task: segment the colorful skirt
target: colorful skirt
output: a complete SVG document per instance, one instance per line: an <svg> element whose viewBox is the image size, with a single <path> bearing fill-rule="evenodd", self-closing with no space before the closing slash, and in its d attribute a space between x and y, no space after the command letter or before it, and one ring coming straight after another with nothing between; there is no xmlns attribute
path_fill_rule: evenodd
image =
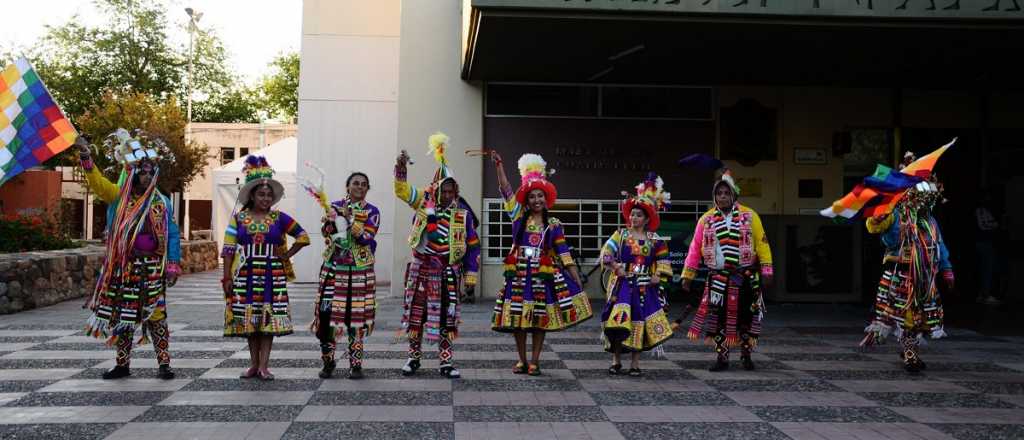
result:
<svg viewBox="0 0 1024 440"><path fill-rule="evenodd" d="M580 286L570 277L565 276L560 268L554 267L550 272L537 270L540 266L537 258L527 258L523 252L519 252L518 262L513 272L506 275L505 287L498 293L492 316L492 330L500 332L531 331L558 331L577 325L591 318L593 313L589 299Z"/></svg>
<svg viewBox="0 0 1024 440"><path fill-rule="evenodd" d="M97 294L92 305L93 313L88 320L85 329L85 334L104 339L108 339L108 343L116 343L120 335L133 333L139 325L147 320L157 321L166 318L165 281L163 270L163 258L158 256L135 257L129 261L126 267L114 269L107 287Z"/></svg>
<svg viewBox="0 0 1024 440"><path fill-rule="evenodd" d="M319 278L319 287L317 299L314 303L314 321L311 331L319 334L321 313L329 313L330 319L329 326L336 332L347 333L352 330L364 336L369 336L374 328L375 314L375 275L373 266L366 267L344 264L331 260L323 262Z"/></svg>
<svg viewBox="0 0 1024 440"><path fill-rule="evenodd" d="M412 338L422 334L428 343L438 343L441 339L440 335L442 328L447 332L449 340L456 340L460 318L460 309L458 296L461 279L461 267L447 264L448 256L437 256L414 253L413 258L406 269L406 276L403 317L400 324Z"/></svg>
<svg viewBox="0 0 1024 440"><path fill-rule="evenodd" d="M604 346L605 350L611 352L617 343L621 343L622 351L630 352L647 351L660 345L672 337L673 332L665 311L666 304L657 287L649 284L650 278L649 274L631 277L619 277L610 292L601 317L605 342Z"/></svg>
<svg viewBox="0 0 1024 440"><path fill-rule="evenodd" d="M242 261L237 274L233 280L233 288L231 294L226 300L224 336L233 337L244 337L262 335L281 336L293 333L293 327L288 294L286 273L283 259L275 255L272 244L242 246Z"/></svg>
<svg viewBox="0 0 1024 440"><path fill-rule="evenodd" d="M725 345L729 347L739 346L742 334L746 334L755 345L761 331L764 308L759 272L752 267L733 270L709 271L704 294L697 312L693 319L687 337L692 340L698 340L703 336L706 344L714 344L713 337L721 333L725 336Z"/></svg>
<svg viewBox="0 0 1024 440"><path fill-rule="evenodd" d="M875 319L864 331L877 334L883 339L890 334L895 333L898 339L905 333L911 335L926 335L936 339L946 336L943 325L944 315L942 303L933 279L917 283L910 279L910 265L891 262L883 273L879 285L874 309Z"/></svg>

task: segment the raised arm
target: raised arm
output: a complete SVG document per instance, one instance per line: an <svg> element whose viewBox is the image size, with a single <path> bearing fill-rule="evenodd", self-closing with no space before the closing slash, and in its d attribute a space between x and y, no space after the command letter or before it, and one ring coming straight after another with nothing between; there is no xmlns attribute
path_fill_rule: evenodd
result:
<svg viewBox="0 0 1024 440"><path fill-rule="evenodd" d="M394 171L395 180L394 185L394 192L397 197L408 205L413 209L418 209L423 202L425 195L423 190L410 186L407 181L407 165L409 161L409 155L403 150L396 160Z"/></svg>
<svg viewBox="0 0 1024 440"><path fill-rule="evenodd" d="M117 186L102 175L92 161L89 145L83 137L78 136L75 143L79 150L80 160L89 189L93 191L100 199L109 204L113 202L118 198L119 190Z"/></svg>

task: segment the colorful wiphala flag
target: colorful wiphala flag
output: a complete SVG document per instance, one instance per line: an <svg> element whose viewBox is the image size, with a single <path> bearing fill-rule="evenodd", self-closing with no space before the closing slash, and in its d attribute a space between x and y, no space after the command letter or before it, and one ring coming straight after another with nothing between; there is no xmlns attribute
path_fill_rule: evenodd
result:
<svg viewBox="0 0 1024 440"><path fill-rule="evenodd" d="M851 219L856 217L867 218L890 213L909 188L930 177L933 169L938 159L957 139L914 161L901 170L897 171L883 165L878 165L874 174L867 177L842 198L834 202L831 206L820 211L821 215L831 218L840 217Z"/></svg>
<svg viewBox="0 0 1024 440"><path fill-rule="evenodd" d="M0 75L0 185L26 169L37 165L70 147L77 137L77 133L44 86L41 80L26 58L22 58L4 68Z"/></svg>

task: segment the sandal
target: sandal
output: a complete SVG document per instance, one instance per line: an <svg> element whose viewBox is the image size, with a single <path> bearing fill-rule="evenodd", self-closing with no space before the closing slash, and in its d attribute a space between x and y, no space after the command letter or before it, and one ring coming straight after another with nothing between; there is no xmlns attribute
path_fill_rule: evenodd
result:
<svg viewBox="0 0 1024 440"><path fill-rule="evenodd" d="M642 374L641 370L638 368L630 368L627 374L631 377L640 377Z"/></svg>
<svg viewBox="0 0 1024 440"><path fill-rule="evenodd" d="M526 373L530 376L539 376L541 375L541 371L538 364L530 364L528 368L528 373Z"/></svg>
<svg viewBox="0 0 1024 440"><path fill-rule="evenodd" d="M517 362L513 368L512 370L513 374L523 374L527 373L527 365L522 362Z"/></svg>
<svg viewBox="0 0 1024 440"><path fill-rule="evenodd" d="M240 375L240 379L249 379L254 378L258 376L258 369L254 368L250 368L244 372Z"/></svg>
<svg viewBox="0 0 1024 440"><path fill-rule="evenodd" d="M616 375L620 374L622 367L622 365L618 363L614 364L612 364L608 370L609 375Z"/></svg>
<svg viewBox="0 0 1024 440"><path fill-rule="evenodd" d="M266 381L270 381L274 380L275 376L268 370L263 370L258 373L260 379Z"/></svg>

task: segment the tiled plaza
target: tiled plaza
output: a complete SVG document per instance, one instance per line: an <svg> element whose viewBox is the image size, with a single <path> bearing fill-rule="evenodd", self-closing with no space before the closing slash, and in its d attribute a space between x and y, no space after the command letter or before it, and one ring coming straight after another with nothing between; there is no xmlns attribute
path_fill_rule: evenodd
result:
<svg viewBox="0 0 1024 440"><path fill-rule="evenodd" d="M765 336L755 356L757 371L743 371L736 356L729 372L710 373L711 351L677 336L666 345L667 360L644 354L642 379L607 375L610 356L602 351L597 319L566 332L549 334L542 358L543 377L517 376L510 372L516 358L512 337L489 331L490 302L465 306L461 336L454 347L462 379L448 380L437 375L436 349L427 353L424 367L413 379L400 376L406 345L393 342L402 304L386 298L378 314L378 330L367 343L366 379L349 381L343 368L330 381L317 378L320 362L317 341L305 328L311 317L314 285L292 285L293 312L301 332L275 340L271 369L278 379L270 382L237 379L249 362L245 340L221 338L222 306L216 272L185 276L168 293L174 380L158 380L152 346L137 347L130 379L103 382L99 375L113 365L113 351L99 341L78 334L87 315L80 300L0 318L0 439L333 439L419 438L430 439L831 439L979 439L1024 438L1024 337L987 337L954 327L951 338L929 344L922 351L929 370L913 378L902 371L893 343L865 354L856 350L867 311L852 306L769 306Z"/></svg>

